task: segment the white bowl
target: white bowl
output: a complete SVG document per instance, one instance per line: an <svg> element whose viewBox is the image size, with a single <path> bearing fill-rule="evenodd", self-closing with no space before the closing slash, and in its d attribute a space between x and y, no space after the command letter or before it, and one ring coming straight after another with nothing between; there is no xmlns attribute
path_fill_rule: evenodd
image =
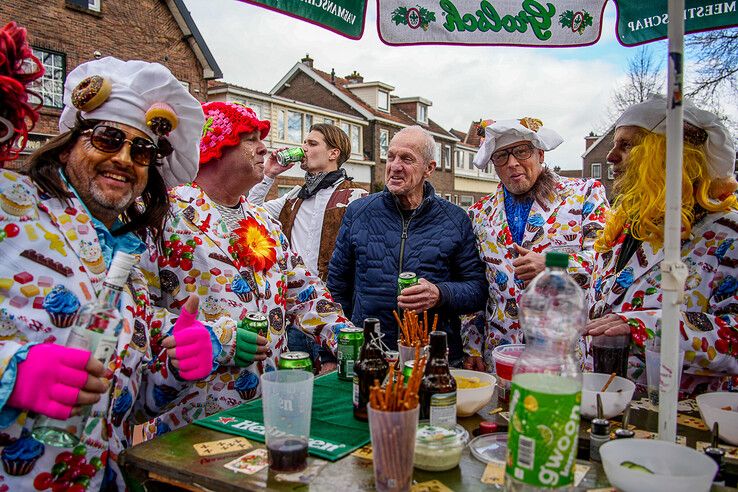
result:
<svg viewBox="0 0 738 492"><path fill-rule="evenodd" d="M625 492L707 492L711 487L714 476L717 471L717 464L706 455L688 447L664 441L648 439L623 439L606 442L600 449L604 470L611 485ZM626 460L648 468L653 474L620 465Z"/></svg>
<svg viewBox="0 0 738 492"><path fill-rule="evenodd" d="M604 393L599 391L605 384L610 376L609 374L591 373L583 373L583 379L581 413L584 417L591 419L597 417L596 402L596 396L598 392L601 396L604 417L609 419L623 412L627 404L631 401L635 389L635 385L631 380L616 376L608 387Z"/></svg>
<svg viewBox="0 0 738 492"><path fill-rule="evenodd" d="M457 415L463 417L471 416L478 411L488 403L492 397L496 382L495 376L487 373L476 371L460 369L451 369L452 376L462 376L468 378L474 377L489 384L480 388L457 389Z"/></svg>
<svg viewBox="0 0 738 492"><path fill-rule="evenodd" d="M738 393L730 392L714 392L700 395L696 397L696 400L703 419L711 431L715 421L718 421L720 438L726 442L733 445L738 445ZM733 410L724 410L720 407L730 406Z"/></svg>

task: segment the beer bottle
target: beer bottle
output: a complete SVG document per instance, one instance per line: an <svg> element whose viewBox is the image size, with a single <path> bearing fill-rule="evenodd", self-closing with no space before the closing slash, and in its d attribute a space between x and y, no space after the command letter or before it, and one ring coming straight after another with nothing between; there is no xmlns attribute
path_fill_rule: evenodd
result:
<svg viewBox="0 0 738 492"><path fill-rule="evenodd" d="M364 322L364 341L360 351L359 358L354 367L353 388L353 395L354 417L359 420L368 421L367 405L369 400L370 389L376 380L383 382L388 371L388 364L379 343L381 337L379 320L375 318L366 318Z"/></svg>
<svg viewBox="0 0 738 492"><path fill-rule="evenodd" d="M430 334L430 346L429 357L421 384L419 389L420 419L429 419L432 426L438 426L453 429L456 425L456 383L454 378L450 373L447 356L447 336L445 332L438 330Z"/></svg>

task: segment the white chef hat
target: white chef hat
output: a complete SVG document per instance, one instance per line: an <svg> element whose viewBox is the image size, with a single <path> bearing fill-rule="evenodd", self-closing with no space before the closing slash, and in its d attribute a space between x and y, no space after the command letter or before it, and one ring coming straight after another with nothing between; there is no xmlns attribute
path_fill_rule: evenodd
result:
<svg viewBox="0 0 738 492"><path fill-rule="evenodd" d="M145 133L162 147L167 145L158 138L165 138L173 150L171 154L162 158L162 165L159 170L167 186L171 187L194 180L199 166L199 140L204 123L204 117L201 104L162 64L139 61L123 61L110 56L79 65L67 77L64 90L64 108L59 123L59 131L66 132L75 126L77 113L86 119L105 120L129 125Z"/></svg>
<svg viewBox="0 0 738 492"><path fill-rule="evenodd" d="M732 176L735 168L736 151L731 136L729 132L714 113L697 108L691 101L684 99L683 103L685 130L685 139L689 139L690 132L689 125L702 130L706 133L706 140L704 144L708 162L708 170L712 178L726 178ZM654 96L644 102L628 107L615 123L615 128L626 126L636 126L658 134L666 134L666 118L667 100L661 96Z"/></svg>
<svg viewBox="0 0 738 492"><path fill-rule="evenodd" d="M498 121L488 120L482 123L484 130L484 140L477 152L473 162L476 167L483 169L487 166L493 153L498 149L520 141L529 141L538 149L546 151L555 149L563 142L563 138L556 132L543 126L541 120L535 118L525 117L524 118Z"/></svg>

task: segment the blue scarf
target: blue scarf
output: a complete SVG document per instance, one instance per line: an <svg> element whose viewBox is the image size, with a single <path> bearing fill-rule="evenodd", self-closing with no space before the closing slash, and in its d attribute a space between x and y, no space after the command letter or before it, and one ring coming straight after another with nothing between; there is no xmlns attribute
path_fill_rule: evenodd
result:
<svg viewBox="0 0 738 492"><path fill-rule="evenodd" d="M513 195L503 186L505 209L508 223L514 242L521 246L528 217L533 204L533 198L520 199Z"/></svg>
<svg viewBox="0 0 738 492"><path fill-rule="evenodd" d="M110 230L100 221L91 214L77 192L67 179L63 172L60 169L60 174L66 185L75 195L87 214L91 219L92 224L97 234L106 268L109 268L115 253L119 251L130 254L141 254L146 250L146 246L140 238L132 232L119 235L112 234L124 224L117 218Z"/></svg>

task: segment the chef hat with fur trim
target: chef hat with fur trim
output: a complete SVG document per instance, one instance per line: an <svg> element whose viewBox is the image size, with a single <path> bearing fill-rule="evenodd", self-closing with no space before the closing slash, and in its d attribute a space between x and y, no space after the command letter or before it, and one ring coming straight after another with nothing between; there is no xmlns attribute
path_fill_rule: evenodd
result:
<svg viewBox="0 0 738 492"><path fill-rule="evenodd" d="M730 133L714 113L697 108L691 101L683 99L684 121L684 136L685 140L697 145L704 145L708 161L708 169L712 178L727 178L732 176L735 168L735 159L736 153ZM654 96L646 101L629 107L625 111L615 123L615 128L626 126L636 126L658 134L666 134L666 116L667 100L661 96Z"/></svg>
<svg viewBox="0 0 738 492"><path fill-rule="evenodd" d="M60 132L68 131L76 125L78 111L82 118L121 123L140 130L156 142L165 153L171 148L171 153L161 158L162 164L159 170L168 188L194 180L198 169L199 153L198 144L204 121L201 104L163 65L136 60L123 61L113 57L106 57L79 65L67 77L64 90L64 108L59 123Z"/></svg>
<svg viewBox="0 0 738 492"><path fill-rule="evenodd" d="M529 141L538 149L546 151L555 149L563 142L563 138L556 132L543 126L542 121L535 118L525 117L520 119L496 121L492 120L486 120L479 126L484 128L484 140L476 154L473 163L477 168L484 169L488 164L492 155L496 150L520 141Z"/></svg>

